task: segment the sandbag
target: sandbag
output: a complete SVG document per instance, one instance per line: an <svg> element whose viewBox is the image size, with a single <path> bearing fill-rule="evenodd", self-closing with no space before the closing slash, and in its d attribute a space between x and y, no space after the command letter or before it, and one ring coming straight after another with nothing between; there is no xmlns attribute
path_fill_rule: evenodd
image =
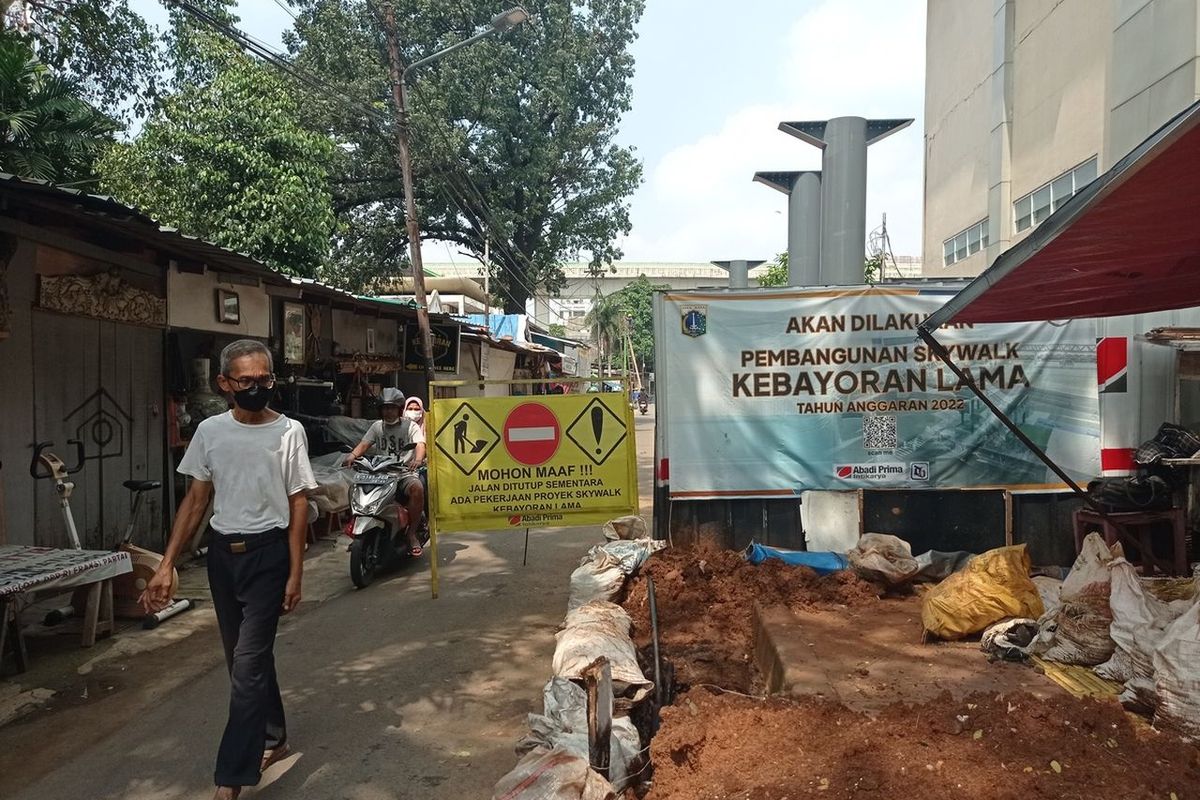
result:
<svg viewBox="0 0 1200 800"><path fill-rule="evenodd" d="M861 578L888 586L898 586L909 582L920 571L920 566L911 554L911 548L907 542L895 536L875 533L866 533L861 536L857 545L846 554L852 567Z"/></svg>
<svg viewBox="0 0 1200 800"><path fill-rule="evenodd" d="M515 768L498 782L493 791L492 800L616 800L617 793L610 783L589 767L588 760L562 748L536 748L519 761Z"/></svg>
<svg viewBox="0 0 1200 800"><path fill-rule="evenodd" d="M1064 581L1049 576L1039 575L1032 578L1042 600L1044 609L1043 615L1055 614L1061 606L1061 588Z"/></svg>
<svg viewBox="0 0 1200 800"><path fill-rule="evenodd" d="M638 664L636 650L631 638L632 621L627 612L616 604L604 601L592 601L568 612L563 630L556 634L556 645L553 661L553 675L569 679L580 679L584 670L601 656L607 657L610 663L615 695L626 697L637 703L647 696L653 684L645 678Z"/></svg>
<svg viewBox="0 0 1200 800"><path fill-rule="evenodd" d="M1043 614L1043 605L1036 588L1029 576L1030 560L1025 544L992 550L971 559L963 570L952 575L927 593L922 606L922 623L926 631L940 639L959 639L980 631L997 622L1010 618L1037 618Z"/></svg>
<svg viewBox="0 0 1200 800"><path fill-rule="evenodd" d="M1194 600L1186 611L1166 628L1153 654L1154 686L1157 701L1154 724L1157 729L1173 731L1190 740L1200 740L1200 600Z"/></svg>
<svg viewBox="0 0 1200 800"><path fill-rule="evenodd" d="M1046 614L1040 619L1041 631L1030 651L1047 659L1067 664L1094 666L1107 661L1113 654L1115 646L1110 634L1112 615L1109 603L1111 581L1108 567L1114 556L1099 534L1093 533L1087 536L1070 573L1064 581L1060 593L1062 605L1055 614Z"/></svg>
<svg viewBox="0 0 1200 800"><path fill-rule="evenodd" d="M1038 632L1038 622L1034 619L1022 619L1018 618L997 623L986 629L981 638L981 650L989 655L989 660L1021 661L1026 657L1026 650Z"/></svg>
<svg viewBox="0 0 1200 800"><path fill-rule="evenodd" d="M821 576L848 569L850 565L848 559L840 553L826 552L800 551L766 546L752 541L745 553L745 559L752 564L761 564L768 560L778 560L792 566L806 566Z"/></svg>
<svg viewBox="0 0 1200 800"><path fill-rule="evenodd" d="M1164 602L1148 589L1145 580L1139 577L1134 567L1122 557L1110 562L1110 609L1112 618L1110 633L1115 649L1113 657L1096 669L1099 674L1117 677L1126 669L1129 673L1122 682L1138 678L1154 680L1153 656L1167 627L1191 606L1191 601Z"/></svg>
<svg viewBox="0 0 1200 800"><path fill-rule="evenodd" d="M595 600L611 600L619 593L627 577L637 570L650 554L666 546L665 542L645 538L632 541L613 541L592 547L570 577L568 611Z"/></svg>
<svg viewBox="0 0 1200 800"><path fill-rule="evenodd" d="M574 682L556 677L547 682L543 692L544 714L528 714L530 732L517 743L517 754L522 755L537 748L566 750L585 759L589 757L586 690ZM610 747L609 781L618 792L626 788L638 772L641 749L639 733L629 717L614 717L612 721Z"/></svg>
<svg viewBox="0 0 1200 800"><path fill-rule="evenodd" d="M611 520L605 523L602 530L607 540L638 540L648 538L649 534L646 521L638 515L630 515Z"/></svg>

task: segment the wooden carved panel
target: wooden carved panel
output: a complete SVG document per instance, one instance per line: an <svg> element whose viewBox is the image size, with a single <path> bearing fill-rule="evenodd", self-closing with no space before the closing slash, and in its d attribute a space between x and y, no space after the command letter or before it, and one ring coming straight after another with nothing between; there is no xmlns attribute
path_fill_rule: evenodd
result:
<svg viewBox="0 0 1200 800"><path fill-rule="evenodd" d="M88 276L71 275L53 276L39 276L39 307L48 310L110 321L160 327L166 326L166 300L146 291L131 286L114 271Z"/></svg>

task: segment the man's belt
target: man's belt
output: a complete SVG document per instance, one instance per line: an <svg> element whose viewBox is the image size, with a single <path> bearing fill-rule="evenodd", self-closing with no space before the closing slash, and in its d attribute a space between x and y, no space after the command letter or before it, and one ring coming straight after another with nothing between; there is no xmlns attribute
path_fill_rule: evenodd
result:
<svg viewBox="0 0 1200 800"><path fill-rule="evenodd" d="M280 540L287 540L287 528L280 528L262 533L254 534L223 534L214 530L209 543L235 554L242 554L247 553Z"/></svg>

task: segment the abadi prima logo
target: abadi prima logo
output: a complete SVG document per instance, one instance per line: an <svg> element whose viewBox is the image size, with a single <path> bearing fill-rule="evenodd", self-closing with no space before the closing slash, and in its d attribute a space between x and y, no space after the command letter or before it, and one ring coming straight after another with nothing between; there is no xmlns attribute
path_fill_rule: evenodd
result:
<svg viewBox="0 0 1200 800"><path fill-rule="evenodd" d="M853 473L853 467L850 465L840 465L836 467L836 477L842 479L846 479L851 477Z"/></svg>

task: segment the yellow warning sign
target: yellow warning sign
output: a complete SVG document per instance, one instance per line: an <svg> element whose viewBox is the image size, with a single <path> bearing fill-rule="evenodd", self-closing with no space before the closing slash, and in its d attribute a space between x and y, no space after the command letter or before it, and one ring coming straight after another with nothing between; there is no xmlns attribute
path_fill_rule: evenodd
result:
<svg viewBox="0 0 1200 800"><path fill-rule="evenodd" d="M606 461L626 438L628 431L624 421L604 402L598 396L593 398L567 429L567 436L593 464L600 465Z"/></svg>
<svg viewBox="0 0 1200 800"><path fill-rule="evenodd" d="M432 449L436 450L465 475L472 474L500 441L500 435L468 402L460 402L436 430Z"/></svg>
<svg viewBox="0 0 1200 800"><path fill-rule="evenodd" d="M638 511L638 492L632 414L624 393L580 394L434 400L429 411L429 430L435 432L429 452L431 509L438 531L477 530L518 527L551 527L595 524Z"/></svg>

